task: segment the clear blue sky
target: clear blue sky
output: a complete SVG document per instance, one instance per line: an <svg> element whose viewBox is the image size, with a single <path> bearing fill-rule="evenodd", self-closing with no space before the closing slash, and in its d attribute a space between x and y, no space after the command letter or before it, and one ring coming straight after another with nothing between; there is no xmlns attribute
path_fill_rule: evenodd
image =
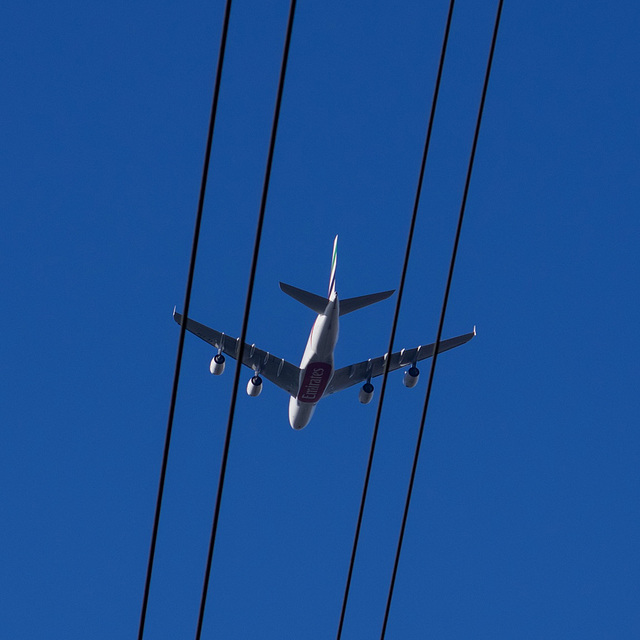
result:
<svg viewBox="0 0 640 640"><path fill-rule="evenodd" d="M388 638L640 638L639 232L640 158L640 9L636 1L543 3L506 2L445 329L445 337L479 327L476 340L440 358L388 629ZM222 2L9 3L0 22L2 154L2 417L0 433L0 636L7 638L127 638L137 631L178 334L170 312L182 304L223 9ZM332 238L339 233L338 293L346 297L397 287L447 8L445 2L373 3L299 0L248 339L297 364L314 314L278 291L278 280L321 293L327 288ZM357 403L357 388L322 401L310 426L299 434L288 427L286 394L269 384L257 400L243 394L248 373L243 371L203 638L331 638L336 630L375 412ZM239 334L288 6L287 1L234 3L191 316L231 335ZM207 372L212 349L187 336L147 625L147 638L190 638L194 633L233 373L215 379ZM397 346L433 342L496 4L458 0ZM343 638L372 638L379 633L426 382L408 391L397 373L390 378ZM339 366L385 352L394 304L388 301L344 318L336 358Z"/></svg>

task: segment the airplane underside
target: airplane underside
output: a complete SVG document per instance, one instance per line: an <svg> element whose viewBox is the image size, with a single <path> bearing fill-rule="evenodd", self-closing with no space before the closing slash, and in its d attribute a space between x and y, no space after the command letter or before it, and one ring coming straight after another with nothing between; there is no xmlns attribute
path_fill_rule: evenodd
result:
<svg viewBox="0 0 640 640"><path fill-rule="evenodd" d="M318 402L324 397L363 382L358 400L365 405L372 400L374 391L371 379L383 374L385 366L389 372L405 367L404 385L409 388L417 386L419 374L417 362L433 356L436 344L423 345L374 358L334 370L334 352L338 337L339 317L390 297L395 291L387 291L338 301L336 290L337 235L334 242L328 297L323 297L280 282L280 289L318 314L313 326L299 367L258 348L253 344L240 345L240 340L216 331L189 318L185 319L174 310L174 318L178 324L186 323L186 329L214 347L217 351L210 363L210 372L215 375L223 374L225 366L225 354L237 360L241 357L242 363L254 372L247 385L247 395L256 397L262 392L262 376L289 393L289 423L294 430L301 430L310 422ZM439 342L438 354L470 341L476 335L475 328L472 332Z"/></svg>

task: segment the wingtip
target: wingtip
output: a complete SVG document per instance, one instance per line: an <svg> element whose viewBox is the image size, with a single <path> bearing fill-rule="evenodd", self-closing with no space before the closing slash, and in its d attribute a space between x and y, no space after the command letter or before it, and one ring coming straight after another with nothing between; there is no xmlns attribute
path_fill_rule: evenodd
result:
<svg viewBox="0 0 640 640"><path fill-rule="evenodd" d="M382 292L379 294L382 296L381 300L385 300L389 298L394 294L396 290L394 289L395 290L390 290Z"/></svg>
<svg viewBox="0 0 640 640"><path fill-rule="evenodd" d="M475 337L477 335L476 326L477 325L474 325L473 332L473 336Z"/></svg>

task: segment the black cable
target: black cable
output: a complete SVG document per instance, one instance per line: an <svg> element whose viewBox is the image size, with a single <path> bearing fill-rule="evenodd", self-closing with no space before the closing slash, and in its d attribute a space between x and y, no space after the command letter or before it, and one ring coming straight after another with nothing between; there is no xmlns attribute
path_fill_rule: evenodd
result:
<svg viewBox="0 0 640 640"><path fill-rule="evenodd" d="M226 1L220 45L215 80L203 168L188 274L183 310L184 317L188 316L198 245L211 153L212 144L227 36L231 4L231 0ZM139 626L138 640L143 638L155 552L166 473L181 365L186 329L186 323L182 323L180 331L165 439L154 519Z"/></svg>
<svg viewBox="0 0 640 640"><path fill-rule="evenodd" d="M490 74L501 15L503 0L499 0L482 93L464 189L445 291L434 350L419 431L413 462L399 537L386 606L381 635L381 640L383 640L385 635L403 540L417 466L426 417L434 376L438 353L452 280L464 215L479 134Z"/></svg>
<svg viewBox="0 0 640 640"><path fill-rule="evenodd" d="M197 627L195 638L199 640L201 635L216 535L231 435L243 356L258 258L272 164L276 138L290 44L296 4L296 0L291 0L277 94L272 126L271 135L256 232L242 327L239 340L239 348L230 405L221 464L207 560Z"/></svg>
<svg viewBox="0 0 640 640"><path fill-rule="evenodd" d="M397 298L387 353L392 353L404 288L419 205L423 181L440 86L447 46L455 0L451 0L444 33L437 76L435 84L419 175L414 204ZM390 358L386 358L381 385L380 399L378 404L367 467L352 550L336 640L340 640L342 631L354 565L372 465L389 370Z"/></svg>

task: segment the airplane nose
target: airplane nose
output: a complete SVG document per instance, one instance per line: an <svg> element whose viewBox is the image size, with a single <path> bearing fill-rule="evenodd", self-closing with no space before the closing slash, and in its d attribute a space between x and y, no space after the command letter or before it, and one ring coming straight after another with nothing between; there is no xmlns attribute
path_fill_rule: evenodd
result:
<svg viewBox="0 0 640 640"><path fill-rule="evenodd" d="M297 430L302 430L308 423L308 421L304 420L302 421L296 418L292 419L291 416L289 421L292 428L292 429Z"/></svg>
<svg viewBox="0 0 640 640"><path fill-rule="evenodd" d="M309 417L302 415L298 411L290 412L289 416L289 420L291 427L295 430L301 430L306 427L309 421Z"/></svg>
<svg viewBox="0 0 640 640"><path fill-rule="evenodd" d="M314 407L306 404L301 405L294 397L291 397L289 407L289 420L291 427L295 430L302 430L309 422L313 414Z"/></svg>

